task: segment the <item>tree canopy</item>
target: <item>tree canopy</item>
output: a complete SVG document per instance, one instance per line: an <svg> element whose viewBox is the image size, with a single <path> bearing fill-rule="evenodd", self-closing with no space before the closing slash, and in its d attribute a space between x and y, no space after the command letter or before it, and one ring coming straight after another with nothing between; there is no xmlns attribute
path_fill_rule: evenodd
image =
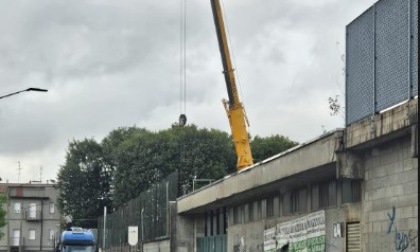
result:
<svg viewBox="0 0 420 252"><path fill-rule="evenodd" d="M113 162L115 166L113 181L113 201L116 206L120 205L128 200L137 196L141 192L145 190L152 184L161 180L173 172L178 171L180 184L187 184L191 182L193 177L202 178L217 179L222 177L230 171L234 170L235 160L232 144L227 133L216 130L199 129L194 125L183 127L179 127L175 125L172 128L153 133L144 129L138 129L136 132L131 129L123 128L112 132L103 142L109 143L114 141L116 135L121 136L131 130L131 135L118 143L117 151L114 154Z"/></svg>
<svg viewBox="0 0 420 252"><path fill-rule="evenodd" d="M60 169L58 176L58 185L60 189L59 205L65 213L71 213L75 219L93 219L102 215L102 210L104 206L116 208L148 189L151 185L162 180L170 174L177 171L180 185L187 185L191 187L193 178L217 180L228 174L236 171L236 156L230 136L225 132L214 129L200 129L194 124L182 127L174 123L171 128L155 132L142 128L134 127L123 127L113 130L99 143L92 139L85 139L81 141L74 140L69 143L65 163ZM274 135L269 137L261 137L257 136L250 141L255 163L292 147L298 144L284 136Z"/></svg>
<svg viewBox="0 0 420 252"><path fill-rule="evenodd" d="M251 144L252 154L253 152L254 163L258 162L282 152L295 146L299 143L291 140L287 137L276 134L268 137L259 137L258 135L252 139Z"/></svg>
<svg viewBox="0 0 420 252"><path fill-rule="evenodd" d="M85 139L81 141L74 140L70 142L66 156L66 162L60 169L58 175L58 186L60 189L60 193L58 201L60 207L65 214L72 214L74 222L83 221L86 227L91 219L94 222L97 217L101 215L103 207L110 205L110 192L111 170L108 164L106 163L103 155L102 146L92 139Z"/></svg>

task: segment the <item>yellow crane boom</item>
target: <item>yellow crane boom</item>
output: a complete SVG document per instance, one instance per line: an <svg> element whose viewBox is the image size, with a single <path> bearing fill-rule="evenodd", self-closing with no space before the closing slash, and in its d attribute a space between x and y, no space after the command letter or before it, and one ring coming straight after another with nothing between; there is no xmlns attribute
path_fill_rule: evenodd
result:
<svg viewBox="0 0 420 252"><path fill-rule="evenodd" d="M246 115L244 107L240 101L235 79L234 70L232 66L225 28L220 1L221 0L210 0L211 2L213 16L215 24L216 32L223 65L223 69L228 95L228 100L223 99L223 103L227 113L230 125L237 158L237 169L239 170L253 164L253 160L251 151L249 138L247 130L247 126L249 125Z"/></svg>

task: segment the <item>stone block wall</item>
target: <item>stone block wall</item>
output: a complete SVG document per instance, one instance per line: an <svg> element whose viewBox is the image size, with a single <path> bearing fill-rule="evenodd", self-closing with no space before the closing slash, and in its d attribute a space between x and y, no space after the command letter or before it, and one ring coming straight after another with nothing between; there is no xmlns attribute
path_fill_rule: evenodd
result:
<svg viewBox="0 0 420 252"><path fill-rule="evenodd" d="M365 169L364 194L363 197L363 231L362 240L365 251L418 251L418 159L412 157L411 148L411 139L409 135L408 136L387 142L364 151Z"/></svg>

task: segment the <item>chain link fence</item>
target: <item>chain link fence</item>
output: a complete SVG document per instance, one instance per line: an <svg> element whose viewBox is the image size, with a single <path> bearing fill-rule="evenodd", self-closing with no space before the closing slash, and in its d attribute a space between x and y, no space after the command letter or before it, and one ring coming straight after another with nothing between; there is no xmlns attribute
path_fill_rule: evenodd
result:
<svg viewBox="0 0 420 252"><path fill-rule="evenodd" d="M98 219L98 246L106 248L124 248L128 243L128 226L138 226L138 238L139 242L145 242L152 241L169 237L169 201L175 201L177 197L178 187L178 173L175 172L162 181L152 186L146 191L142 192L138 197L125 203L124 206L112 213L107 215L106 218L102 217ZM104 230L104 218L106 222Z"/></svg>

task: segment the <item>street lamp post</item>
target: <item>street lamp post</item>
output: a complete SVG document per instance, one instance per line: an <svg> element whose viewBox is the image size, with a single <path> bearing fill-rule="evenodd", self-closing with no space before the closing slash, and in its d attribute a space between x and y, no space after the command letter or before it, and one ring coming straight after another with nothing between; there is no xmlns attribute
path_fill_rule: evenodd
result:
<svg viewBox="0 0 420 252"><path fill-rule="evenodd" d="M18 94L22 92L32 91L41 92L48 92L48 90L47 89L35 88L30 88L23 90L19 91L9 94L1 96L0 95L0 99L7 98L5 97L10 97L10 96Z"/></svg>
<svg viewBox="0 0 420 252"><path fill-rule="evenodd" d="M104 217L103 232L103 242L102 251L105 251L106 242L105 238L106 240L106 222L107 212L107 208L108 207L104 206Z"/></svg>

